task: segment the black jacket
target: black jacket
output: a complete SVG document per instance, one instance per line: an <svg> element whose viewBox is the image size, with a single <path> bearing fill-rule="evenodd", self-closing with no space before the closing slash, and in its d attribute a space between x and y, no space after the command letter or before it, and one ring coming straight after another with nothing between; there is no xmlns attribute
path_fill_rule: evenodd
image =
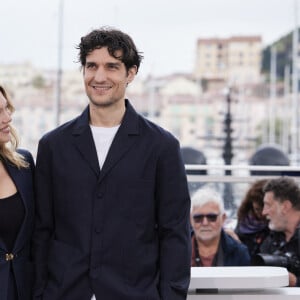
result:
<svg viewBox="0 0 300 300"><path fill-rule="evenodd" d="M262 244L260 248L260 253L265 254L272 254L274 259L267 261L266 265L273 265L277 266L286 267L288 271L296 275L297 279L296 287L300 287L300 229L299 225L294 234L290 240L286 242L284 232L276 232L272 231Z"/></svg>
<svg viewBox="0 0 300 300"><path fill-rule="evenodd" d="M37 218L34 238L36 270L38 275L35 290L35 299L52 300L77 300L88 299L92 286L96 299L115 300L159 299L170 300L182 300L186 298L190 275L190 230L189 223L190 203L184 167L181 157L179 143L173 136L136 113L132 106L126 100L126 113L110 148L103 166L100 170L95 146L89 124L89 108L85 110L81 116L61 126L42 138L39 144L36 164Z"/></svg>
<svg viewBox="0 0 300 300"><path fill-rule="evenodd" d="M247 246L250 256L251 257L252 257L257 254L260 250L260 246L268 235L270 231L268 227L265 228L259 231L251 233L242 233L239 228L238 226L235 230L235 232L238 236L240 240L243 244Z"/></svg>
<svg viewBox="0 0 300 300"><path fill-rule="evenodd" d="M33 268L30 255L30 241L33 229L34 221L34 191L33 184L34 162L30 153L25 150L19 150L18 152L22 154L28 162L30 166L27 168L23 168L19 169L7 161L3 160L4 165L7 171L14 182L23 202L25 210L25 216L14 245L12 253L15 257L11 260L7 261L6 258L8 251L0 235L0 299L7 299L7 290L10 273L10 263L12 268L16 283L17 288L18 298L22 300L30 300L31 296L32 280Z"/></svg>

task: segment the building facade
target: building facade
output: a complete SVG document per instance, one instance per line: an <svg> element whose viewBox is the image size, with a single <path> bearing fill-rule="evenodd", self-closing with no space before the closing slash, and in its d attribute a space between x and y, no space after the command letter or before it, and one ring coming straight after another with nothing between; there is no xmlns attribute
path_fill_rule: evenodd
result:
<svg viewBox="0 0 300 300"><path fill-rule="evenodd" d="M204 82L210 86L217 84L224 85L224 83L228 85L259 83L261 80L261 63L262 41L261 36L234 36L226 39L218 38L201 38L197 40L196 59L194 74L195 78Z"/></svg>

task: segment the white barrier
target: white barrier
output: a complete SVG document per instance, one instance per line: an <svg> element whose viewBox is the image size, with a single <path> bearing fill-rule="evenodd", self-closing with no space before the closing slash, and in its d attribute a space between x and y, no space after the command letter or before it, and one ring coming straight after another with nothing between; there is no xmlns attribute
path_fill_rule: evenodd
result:
<svg viewBox="0 0 300 300"><path fill-rule="evenodd" d="M190 300L271 300L281 300L300 299L300 288L296 288L288 287L288 273L285 268L277 267L201 267L195 268L191 267L191 280L187 299Z"/></svg>

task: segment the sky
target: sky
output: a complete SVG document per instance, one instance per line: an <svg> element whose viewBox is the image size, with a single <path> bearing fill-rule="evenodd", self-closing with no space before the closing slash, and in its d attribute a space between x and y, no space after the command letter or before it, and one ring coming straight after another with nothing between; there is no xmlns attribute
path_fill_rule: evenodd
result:
<svg viewBox="0 0 300 300"><path fill-rule="evenodd" d="M78 68L76 46L80 42L80 38L91 30L104 26L113 26L129 34L134 40L139 51L143 52L144 59L139 72L144 77L149 75L162 76L174 73L188 73L193 71L193 66L195 59L197 38L226 38L237 35L261 35L264 46L275 41L295 28L296 21L300 5L300 0L151 0L21 0L2 0L0 8L0 64L18 63L28 61L38 68L53 69L58 67L59 23L59 6L63 2L62 51L62 63L63 69Z"/></svg>

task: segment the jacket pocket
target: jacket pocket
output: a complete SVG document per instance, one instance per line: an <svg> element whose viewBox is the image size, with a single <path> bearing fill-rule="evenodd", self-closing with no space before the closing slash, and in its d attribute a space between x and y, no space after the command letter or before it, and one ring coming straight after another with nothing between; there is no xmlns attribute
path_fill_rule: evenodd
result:
<svg viewBox="0 0 300 300"><path fill-rule="evenodd" d="M57 240L53 240L50 247L49 251L48 262L48 283L53 285L58 286L62 285L64 276L65 273L72 264L80 254L79 250L65 243L61 242Z"/></svg>

